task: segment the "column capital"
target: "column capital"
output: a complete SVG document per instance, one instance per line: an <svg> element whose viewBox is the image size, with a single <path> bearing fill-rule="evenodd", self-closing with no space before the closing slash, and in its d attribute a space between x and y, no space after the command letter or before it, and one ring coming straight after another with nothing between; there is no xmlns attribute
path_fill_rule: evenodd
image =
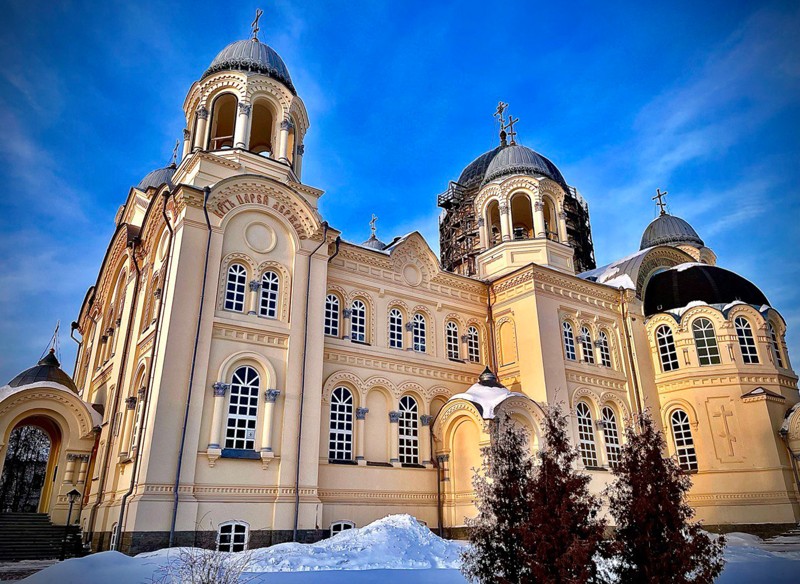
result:
<svg viewBox="0 0 800 584"><path fill-rule="evenodd" d="M301 144L297 146L297 151L298 155L303 156L305 151L305 149L304 144Z"/></svg>
<svg viewBox="0 0 800 584"><path fill-rule="evenodd" d="M566 212L562 211L561 210L558 214L559 218L566 220L567 216Z"/></svg>
<svg viewBox="0 0 800 584"><path fill-rule="evenodd" d="M162 295L162 290L159 286L154 292L154 296L156 299L160 299Z"/></svg>
<svg viewBox="0 0 800 584"><path fill-rule="evenodd" d="M74 462L79 459L79 454L69 453L66 456L67 461L70 462Z"/></svg>
<svg viewBox="0 0 800 584"><path fill-rule="evenodd" d="M131 396L127 398L126 398L125 402L127 410L131 410L135 409L137 401L137 397L135 396Z"/></svg>
<svg viewBox="0 0 800 584"><path fill-rule="evenodd" d="M432 420L433 420L433 416L427 415L421 415L420 418L420 424L423 426L429 426Z"/></svg>
<svg viewBox="0 0 800 584"><path fill-rule="evenodd" d="M267 389L264 394L265 402L268 403L274 403L280 394L280 390L274 389Z"/></svg>
<svg viewBox="0 0 800 584"><path fill-rule="evenodd" d="M389 414L389 419L390 423L398 423L399 421L400 416L400 412L398 411L390 411Z"/></svg>
<svg viewBox="0 0 800 584"><path fill-rule="evenodd" d="M198 118L203 120L207 119L209 115L209 111L204 107L206 106L201 106L201 107L197 109L196 114Z"/></svg>
<svg viewBox="0 0 800 584"><path fill-rule="evenodd" d="M239 102L238 107L239 114L247 115L249 116L251 112L251 105L246 103L240 103Z"/></svg>
<svg viewBox="0 0 800 584"><path fill-rule="evenodd" d="M215 382L212 386L214 394L214 397L225 397L226 392L229 388L229 384L222 382Z"/></svg>
<svg viewBox="0 0 800 584"><path fill-rule="evenodd" d="M485 220L483 217L479 217L477 221L477 226L479 227L483 227L485 224Z"/></svg>
<svg viewBox="0 0 800 584"><path fill-rule="evenodd" d="M190 132L188 128L184 128L183 131L183 136L184 140L189 140L190 136Z"/></svg>
<svg viewBox="0 0 800 584"><path fill-rule="evenodd" d="M261 282L258 280L251 280L249 283L249 287L251 291L255 292L259 290L261 286Z"/></svg>
<svg viewBox="0 0 800 584"><path fill-rule="evenodd" d="M280 129L288 131L291 127L291 122L287 119L282 120L282 121L280 125Z"/></svg>
<svg viewBox="0 0 800 584"><path fill-rule="evenodd" d="M534 210L538 212L540 212L544 210L544 202L540 200L536 200L534 203Z"/></svg>
<svg viewBox="0 0 800 584"><path fill-rule="evenodd" d="M346 308L342 311L343 318L347 319L351 318L352 313L352 309Z"/></svg>
<svg viewBox="0 0 800 584"><path fill-rule="evenodd" d="M509 206L507 203L503 202L499 204L499 212L502 216L503 215L507 214L509 211Z"/></svg>
<svg viewBox="0 0 800 584"><path fill-rule="evenodd" d="M356 419L359 420L365 420L366 416L366 415L369 411L369 409L364 407L360 407L356 409Z"/></svg>
<svg viewBox="0 0 800 584"><path fill-rule="evenodd" d="M449 461L449 454L439 454L441 455L437 455L437 460L440 464L445 463Z"/></svg>

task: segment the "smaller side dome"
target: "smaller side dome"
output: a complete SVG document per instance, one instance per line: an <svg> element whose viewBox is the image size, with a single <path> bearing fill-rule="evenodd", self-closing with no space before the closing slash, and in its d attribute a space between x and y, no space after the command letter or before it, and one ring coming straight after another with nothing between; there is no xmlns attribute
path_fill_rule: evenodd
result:
<svg viewBox="0 0 800 584"><path fill-rule="evenodd" d="M506 388L498 379L494 372L487 366L476 382L466 392L453 395L448 401L448 403L455 400L462 399L471 402L479 412L483 419L494 419L497 408L506 400L512 397L527 397L522 394L517 392L513 392Z"/></svg>
<svg viewBox="0 0 800 584"><path fill-rule="evenodd" d="M383 250L388 246L384 242L380 241L373 232L370 238L361 244L362 246L377 250Z"/></svg>
<svg viewBox="0 0 800 584"><path fill-rule="evenodd" d="M266 75L282 83L296 96L296 91L290 77L288 69L279 55L268 45L253 38L251 39L237 41L226 46L216 57L204 73L202 79L220 71L231 70L248 71Z"/></svg>
<svg viewBox="0 0 800 584"><path fill-rule="evenodd" d="M568 192L568 186L563 176L557 167L550 160L531 149L521 145L513 144L502 148L490 161L482 183L486 184L500 177L513 174L534 175L543 175L558 183Z"/></svg>
<svg viewBox="0 0 800 584"><path fill-rule="evenodd" d="M72 379L60 368L60 364L55 355L55 350L51 348L47 355L38 362L37 365L26 370L16 376L8 383L8 387L15 388L44 382L55 383L63 386L74 393L78 395L78 390Z"/></svg>
<svg viewBox="0 0 800 584"><path fill-rule="evenodd" d="M686 221L681 218L671 215L667 213L663 213L649 224L645 230L641 239L640 250L660 245L664 245L684 243L703 247L704 243L692 226Z"/></svg>
<svg viewBox="0 0 800 584"><path fill-rule="evenodd" d="M157 189L166 184L172 187L172 182L171 180L175 173L176 169L176 165L173 163L167 167L154 170L149 173L137 184L136 188L144 192L151 188Z"/></svg>

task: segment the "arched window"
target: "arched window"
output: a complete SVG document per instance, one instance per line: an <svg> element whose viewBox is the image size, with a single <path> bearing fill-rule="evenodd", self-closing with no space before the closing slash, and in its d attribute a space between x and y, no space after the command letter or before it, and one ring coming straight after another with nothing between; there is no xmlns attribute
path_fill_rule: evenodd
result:
<svg viewBox="0 0 800 584"><path fill-rule="evenodd" d="M353 406L354 402L352 393L345 387L336 387L331 394L329 435L329 460L352 460L353 442Z"/></svg>
<svg viewBox="0 0 800 584"><path fill-rule="evenodd" d="M243 522L231 521L219 525L217 536L217 551L224 552L237 552L246 551L248 544L248 533L249 529L247 524Z"/></svg>
<svg viewBox="0 0 800 584"><path fill-rule="evenodd" d="M340 300L335 294L327 294L326 299L324 321L324 334L330 336L339 337Z"/></svg>
<svg viewBox="0 0 800 584"><path fill-rule="evenodd" d="M700 366L715 365L721 362L713 325L710 320L703 318L698 318L693 323L692 328L697 352Z"/></svg>
<svg viewBox="0 0 800 584"><path fill-rule="evenodd" d="M351 340L366 343L366 305L360 300L354 300L351 306Z"/></svg>
<svg viewBox="0 0 800 584"><path fill-rule="evenodd" d="M265 157L273 157L274 149L273 145L274 125L274 121L275 117L272 109L268 103L263 99L255 102L252 106L251 129L250 133L249 150Z"/></svg>
<svg viewBox="0 0 800 584"><path fill-rule="evenodd" d="M402 464L418 464L419 458L418 415L418 406L416 400L410 396L403 396L400 401L400 416L398 422L399 426L398 430L399 436L399 459Z"/></svg>
<svg viewBox="0 0 800 584"><path fill-rule="evenodd" d="M563 332L563 337L566 359L576 361L576 351L574 339L574 335L572 326L569 322L565 321L562 326Z"/></svg>
<svg viewBox="0 0 800 584"><path fill-rule="evenodd" d="M355 523L351 521L342 521L331 522L330 532L331 536L335 535L343 531L355 528Z"/></svg>
<svg viewBox="0 0 800 584"><path fill-rule="evenodd" d="M679 465L686 471L694 471L698 469L697 459L692 436L689 418L685 411L677 409L671 413L670 419L675 447Z"/></svg>
<svg viewBox="0 0 800 584"><path fill-rule="evenodd" d="M608 337L605 331L601 331L598 336L597 345L600 357L600 364L605 367L611 367L612 365Z"/></svg>
<svg viewBox="0 0 800 584"><path fill-rule="evenodd" d="M460 358L459 335L458 326L453 320L446 323L446 346L447 354L449 359L458 360Z"/></svg>
<svg viewBox="0 0 800 584"><path fill-rule="evenodd" d="M583 464L587 467L598 467L598 463L593 424L591 413L588 406L584 402L579 402L576 407L578 431L579 443L579 450Z"/></svg>
<svg viewBox="0 0 800 584"><path fill-rule="evenodd" d="M581 327L581 337L580 335L582 357L584 361L590 364L594 364L595 360L592 340L590 330L586 327Z"/></svg>
<svg viewBox="0 0 800 584"><path fill-rule="evenodd" d="M758 364L759 360L754 337L751 326L747 320L741 316L734 319L734 323L744 364Z"/></svg>
<svg viewBox="0 0 800 584"><path fill-rule="evenodd" d="M146 393L145 389L142 387L138 394L135 409L129 447L127 452L132 454L136 450L138 445L139 435L143 421L142 418Z"/></svg>
<svg viewBox="0 0 800 584"><path fill-rule="evenodd" d="M249 366L243 366L235 370L231 381L226 431L225 448L231 449L254 450L260 382L259 374L255 369Z"/></svg>
<svg viewBox="0 0 800 584"><path fill-rule="evenodd" d="M242 264L234 263L229 266L227 275L224 308L231 311L243 312L244 308L247 274L247 270Z"/></svg>
<svg viewBox="0 0 800 584"><path fill-rule="evenodd" d="M666 372L677 370L679 366L672 330L667 325L661 325L656 331L656 338L661 366L663 371Z"/></svg>
<svg viewBox="0 0 800 584"><path fill-rule="evenodd" d="M602 426L607 458L608 462L611 467L615 467L619 463L620 455L620 447L619 432L616 417L612 408L605 406L602 410L601 426Z"/></svg>
<svg viewBox="0 0 800 584"><path fill-rule="evenodd" d="M775 363L778 368L782 368L784 367L780 343L773 324L769 321L768 326L768 331L770 347Z"/></svg>
<svg viewBox="0 0 800 584"><path fill-rule="evenodd" d="M234 147L234 133L237 105L237 99L232 93L224 93L216 98L212 109L211 126L211 130L209 144L209 150L228 149Z"/></svg>
<svg viewBox="0 0 800 584"><path fill-rule="evenodd" d="M546 235L547 239L554 241L559 241L557 220L554 206L552 201L547 197L543 197L543 211Z"/></svg>
<svg viewBox="0 0 800 584"><path fill-rule="evenodd" d="M109 550L117 550L117 529L118 523L114 522L112 525L111 530L111 534L109 546Z"/></svg>
<svg viewBox="0 0 800 584"><path fill-rule="evenodd" d="M476 363L480 362L480 341L478 329L474 326L469 326L467 333L467 342L468 360L471 362Z"/></svg>
<svg viewBox="0 0 800 584"><path fill-rule="evenodd" d="M426 352L426 320L424 315L420 313L415 313L413 319L412 334L413 350L419 352Z"/></svg>
<svg viewBox="0 0 800 584"><path fill-rule="evenodd" d="M262 275L260 294L259 311L259 315L269 318L277 318L278 299L279 291L279 276L273 271L267 271Z"/></svg>
<svg viewBox="0 0 800 584"><path fill-rule="evenodd" d="M403 347L403 317L401 311L395 308L389 311L389 347L393 348L402 349Z"/></svg>

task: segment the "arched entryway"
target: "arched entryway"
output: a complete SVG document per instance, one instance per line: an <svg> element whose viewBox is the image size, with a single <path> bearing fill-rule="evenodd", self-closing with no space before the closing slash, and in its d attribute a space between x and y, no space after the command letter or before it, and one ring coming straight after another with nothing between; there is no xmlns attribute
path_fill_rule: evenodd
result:
<svg viewBox="0 0 800 584"><path fill-rule="evenodd" d="M61 445L61 435L57 425L50 418L38 415L24 419L10 432L8 442L5 448L5 457L0 478L0 512L28 513L45 512L49 509L52 492L52 487Z"/></svg>

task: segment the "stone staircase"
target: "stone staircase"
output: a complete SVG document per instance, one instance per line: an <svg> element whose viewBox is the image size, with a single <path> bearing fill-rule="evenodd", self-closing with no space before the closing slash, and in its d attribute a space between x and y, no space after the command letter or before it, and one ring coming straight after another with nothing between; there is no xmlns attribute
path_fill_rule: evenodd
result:
<svg viewBox="0 0 800 584"><path fill-rule="evenodd" d="M67 531L63 525L54 525L45 513L0 513L0 561L32 560L41 559L59 558L62 552L62 547L66 534L66 557L72 557L80 554L81 549L80 532L78 526L71 526Z"/></svg>

